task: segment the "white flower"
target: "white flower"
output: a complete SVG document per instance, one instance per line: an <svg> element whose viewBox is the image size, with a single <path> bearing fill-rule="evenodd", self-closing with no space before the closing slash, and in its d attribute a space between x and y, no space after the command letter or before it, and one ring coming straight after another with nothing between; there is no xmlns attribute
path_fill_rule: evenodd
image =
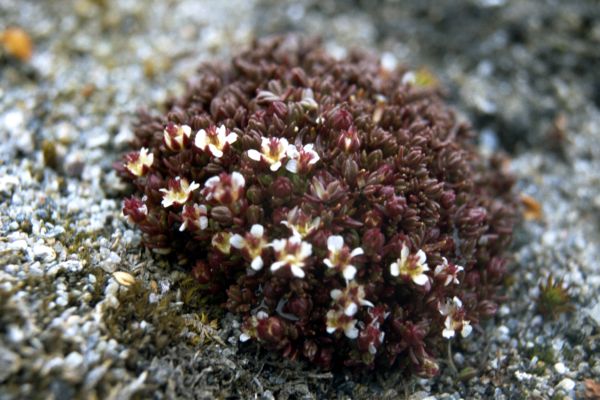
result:
<svg viewBox="0 0 600 400"><path fill-rule="evenodd" d="M142 147L139 153L134 153L127 156L128 161L125 166L129 172L135 176L139 177L145 175L153 163L154 157L153 153L148 153L148 149Z"/></svg>
<svg viewBox="0 0 600 400"><path fill-rule="evenodd" d="M198 148L204 151L209 151L214 157L219 158L223 156L226 147L237 141L238 135L234 132L227 133L227 129L224 124L217 128L211 126L207 131L203 129L199 130L196 135L194 145Z"/></svg>
<svg viewBox="0 0 600 400"><path fill-rule="evenodd" d="M449 299L442 305L439 308L440 313L444 316L446 316L445 323L444 322L445 328L442 333L442 337L449 339L455 336L455 331L460 331L462 336L465 337L469 336L472 331L472 326L470 325L470 321L464 319L465 312L462 306L462 302L458 297L454 296L451 300Z"/></svg>
<svg viewBox="0 0 600 400"><path fill-rule="evenodd" d="M444 286L448 286L450 283L459 284L458 275L459 272L463 271L463 267L458 265L449 264L446 258L442 256L443 263L437 266L434 271L435 277L441 274L445 274Z"/></svg>
<svg viewBox="0 0 600 400"><path fill-rule="evenodd" d="M222 173L220 175L211 177L205 181L204 188L201 193L205 197L207 201L213 201L222 204L228 205L236 202L242 196L245 183L243 175L238 172L233 172L232 174Z"/></svg>
<svg viewBox="0 0 600 400"><path fill-rule="evenodd" d="M328 258L323 260L324 264L329 268L335 268L341 272L347 281L354 279L357 269L354 265L350 264L352 258L364 254L363 249L359 247L350 251L348 247L344 245L344 241L342 236L333 235L328 237L327 246L329 253Z"/></svg>
<svg viewBox="0 0 600 400"><path fill-rule="evenodd" d="M178 151L184 148L188 142L191 135L191 127L187 125L177 125L170 122L165 128L163 132L163 141L166 147L170 150L174 151Z"/></svg>
<svg viewBox="0 0 600 400"><path fill-rule="evenodd" d="M269 245L264 237L264 227L259 224L253 224L250 231L245 237L235 233L230 239L231 246L241 250L245 256L251 260L251 268L256 271L261 270L264 264L262 257L262 251Z"/></svg>
<svg viewBox="0 0 600 400"><path fill-rule="evenodd" d="M248 150L248 157L255 161L263 161L270 165L270 170L275 172L281 167L283 158L287 157L287 152L289 144L286 138L268 138L262 137L261 142L261 150L260 152L254 149Z"/></svg>
<svg viewBox="0 0 600 400"><path fill-rule="evenodd" d="M212 246L218 249L222 253L226 255L230 254L231 246L230 241L231 237L231 233L225 231L217 233L213 236L211 242Z"/></svg>
<svg viewBox="0 0 600 400"><path fill-rule="evenodd" d="M425 285L428 281L428 276L424 273L430 270L426 262L426 255L421 249L415 255L411 255L408 247L403 243L401 251L400 258L395 262L390 265L390 274L395 277L400 276L406 279L411 279L416 285Z"/></svg>
<svg viewBox="0 0 600 400"><path fill-rule="evenodd" d="M208 211L206 205L199 205L195 204L192 206L185 206L182 213L182 219L183 221L180 227L180 231L183 231L187 229L191 231L204 230L208 227L208 216L207 218Z"/></svg>
<svg viewBox="0 0 600 400"><path fill-rule="evenodd" d="M359 332L355 325L356 325L357 321L348 316L342 312L338 310L329 310L326 316L326 331L330 334L334 333L337 329L343 330L346 336L351 339L357 339Z"/></svg>
<svg viewBox="0 0 600 400"><path fill-rule="evenodd" d="M197 189L198 189L200 185L194 182L190 183L184 178L180 178L179 176L174 179L169 180L167 189L163 188L159 191L163 193L163 198L162 203L163 207L167 208L173 205L182 205L188 201L192 192Z"/></svg>
<svg viewBox="0 0 600 400"><path fill-rule="evenodd" d="M365 299L365 294L364 287L352 281L348 283L346 288L344 290L334 289L330 292L330 295L337 304L342 307L344 314L350 317L357 313L359 305L373 307L374 305L369 301Z"/></svg>
<svg viewBox="0 0 600 400"><path fill-rule="evenodd" d="M306 144L299 152L296 147L297 146L291 145L288 146L287 155L289 159L285 166L287 170L292 173L296 173L309 170L311 166L317 163L320 159L319 155L314 149L314 144Z"/></svg>
<svg viewBox="0 0 600 400"><path fill-rule="evenodd" d="M271 244L274 250L277 261L271 265L271 271L274 272L283 267L288 266L295 277L302 278L306 275L303 269L305 265L305 260L312 255L312 244L305 242L298 236L293 236L287 239L280 239L274 240Z"/></svg>
<svg viewBox="0 0 600 400"><path fill-rule="evenodd" d="M280 222L291 230L294 236L300 236L301 238L305 238L320 227L321 222L320 217L311 220L309 215L305 213L297 206L290 210L287 216L287 221Z"/></svg>

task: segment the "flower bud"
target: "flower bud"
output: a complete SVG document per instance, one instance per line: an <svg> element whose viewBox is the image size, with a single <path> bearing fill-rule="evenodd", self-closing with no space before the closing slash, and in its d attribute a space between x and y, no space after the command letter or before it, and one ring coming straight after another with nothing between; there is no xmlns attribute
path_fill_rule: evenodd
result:
<svg viewBox="0 0 600 400"><path fill-rule="evenodd" d="M378 327L372 325L368 325L365 329L361 330L361 331L357 340L357 346L360 351L364 353L376 354L377 350L383 342L384 336L383 331L382 333Z"/></svg>
<svg viewBox="0 0 600 400"><path fill-rule="evenodd" d="M351 126L349 129L342 131L338 139L337 143L337 147L342 149L344 152L349 154L357 152L360 148L361 143L359 138L358 133L355 127Z"/></svg>
<svg viewBox="0 0 600 400"><path fill-rule="evenodd" d="M383 159L383 152L379 149L373 151L368 155L367 160L367 165L369 170L373 171L377 169L380 165Z"/></svg>
<svg viewBox="0 0 600 400"><path fill-rule="evenodd" d="M384 206L385 211L387 216L394 219L400 217L404 212L406 208L407 204L405 198L402 196L394 196L389 199L385 201Z"/></svg>
<svg viewBox="0 0 600 400"><path fill-rule="evenodd" d="M284 102L280 101L275 101L271 103L269 107L269 111L275 115L280 118L285 118L288 112L288 110L287 106Z"/></svg>
<svg viewBox="0 0 600 400"><path fill-rule="evenodd" d="M314 341L310 340L305 340L303 346L303 354L309 361L313 361L318 351L318 347L316 343Z"/></svg>
<svg viewBox="0 0 600 400"><path fill-rule="evenodd" d="M178 125L171 122L165 128L163 134L163 141L168 150L175 151L179 151L188 146L189 144L191 133L191 127L187 125Z"/></svg>
<svg viewBox="0 0 600 400"><path fill-rule="evenodd" d="M191 126L192 130L197 132L198 130L207 128L211 125L211 121L210 118L206 115L197 115L191 118Z"/></svg>
<svg viewBox="0 0 600 400"><path fill-rule="evenodd" d="M285 327L282 321L277 317L270 317L266 319L259 320L257 328L257 335L258 339L264 341L272 343L280 343L284 339L285 331Z"/></svg>
<svg viewBox="0 0 600 400"><path fill-rule="evenodd" d="M212 275L209 266L203 260L198 260L192 269L191 272L192 277L197 280L201 284L206 284L210 282Z"/></svg>
<svg viewBox="0 0 600 400"><path fill-rule="evenodd" d="M327 117L327 120L332 128L335 130L345 130L349 129L353 122L353 118L351 114L347 110L339 108L335 108L337 109L332 110Z"/></svg>
<svg viewBox="0 0 600 400"><path fill-rule="evenodd" d="M364 232L362 239L361 246L367 256L373 256L381 254L383 247L385 243L385 238L383 234L379 228L372 228Z"/></svg>
<svg viewBox="0 0 600 400"><path fill-rule="evenodd" d="M498 281L502 279L506 272L506 261L503 259L497 257L493 257L488 263L487 268L488 277L493 281Z"/></svg>
<svg viewBox="0 0 600 400"><path fill-rule="evenodd" d="M251 204L255 204L259 205L262 203L263 197L262 189L258 186L257 185L253 185L247 189L246 193L246 197Z"/></svg>
<svg viewBox="0 0 600 400"><path fill-rule="evenodd" d="M434 358L425 353L420 363L417 367L417 373L423 377L430 378L434 377L439 374L439 365Z"/></svg>
<svg viewBox="0 0 600 400"><path fill-rule="evenodd" d="M329 369L331 365L333 354L333 348L329 347L325 347L320 349L317 355L314 359L315 364L319 366L324 369Z"/></svg>
<svg viewBox="0 0 600 400"><path fill-rule="evenodd" d="M381 226L383 219L381 212L375 209L374 209L367 211L364 216L363 219L364 224L368 227L377 227Z"/></svg>
<svg viewBox="0 0 600 400"><path fill-rule="evenodd" d="M138 224L145 220L148 214L148 209L144 202L138 198L132 197L132 198L124 200L123 213L132 223Z"/></svg>
<svg viewBox="0 0 600 400"><path fill-rule="evenodd" d="M440 200L440 205L445 209L449 209L455 204L456 196L453 190L447 190L442 193Z"/></svg>
<svg viewBox="0 0 600 400"><path fill-rule="evenodd" d="M477 208L470 209L468 213L469 223L472 224L477 225L481 224L485 221L487 214L487 212L485 208L481 207L475 207Z"/></svg>
<svg viewBox="0 0 600 400"><path fill-rule="evenodd" d="M246 217L248 225L259 224L257 223L263 222L262 221L264 217L264 211L260 206L256 205L252 205L247 208L246 213Z"/></svg>
<svg viewBox="0 0 600 400"><path fill-rule="evenodd" d="M287 305L291 313L300 318L300 319L304 319L308 316L312 309L312 302L308 299L304 297L295 297L289 301Z"/></svg>
<svg viewBox="0 0 600 400"><path fill-rule="evenodd" d="M292 193L293 187L291 181L287 178L279 175L271 185L270 188L271 195L274 197L284 199L289 197Z"/></svg>
<svg viewBox="0 0 600 400"><path fill-rule="evenodd" d="M216 206L211 209L210 214L213 219L223 225L228 225L232 223L233 216L231 211L228 207L224 206Z"/></svg>
<svg viewBox="0 0 600 400"><path fill-rule="evenodd" d="M495 315L498 309L498 305L494 302L490 300L484 300L480 302L478 306L478 310L481 315L485 317L490 317L494 315Z"/></svg>
<svg viewBox="0 0 600 400"><path fill-rule="evenodd" d="M345 180L348 185L352 186L355 184L358 172L358 164L352 158L348 158L344 161L343 168L343 175Z"/></svg>

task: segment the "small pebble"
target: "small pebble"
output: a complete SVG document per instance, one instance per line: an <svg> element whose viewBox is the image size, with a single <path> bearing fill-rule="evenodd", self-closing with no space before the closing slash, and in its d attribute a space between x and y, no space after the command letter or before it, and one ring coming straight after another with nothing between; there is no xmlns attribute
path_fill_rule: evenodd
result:
<svg viewBox="0 0 600 400"><path fill-rule="evenodd" d="M562 362L558 362L560 363L556 363L554 366L555 371L559 374L565 374L568 370Z"/></svg>
<svg viewBox="0 0 600 400"><path fill-rule="evenodd" d="M570 391L574 389L576 384L572 379L568 378L565 378L559 382L557 386L557 388L561 388L567 391Z"/></svg>

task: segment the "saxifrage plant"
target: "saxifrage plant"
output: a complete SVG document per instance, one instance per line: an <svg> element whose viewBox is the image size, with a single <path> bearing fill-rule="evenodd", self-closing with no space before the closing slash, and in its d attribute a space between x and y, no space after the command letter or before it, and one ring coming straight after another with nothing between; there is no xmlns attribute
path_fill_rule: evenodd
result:
<svg viewBox="0 0 600 400"><path fill-rule="evenodd" d="M437 356L445 341L458 336L467 337L480 320L495 314L506 263L505 254L516 218L512 179L503 171L504 159L497 154L486 158L478 154L471 128L443 102L436 88L419 86L407 69L385 70L375 57L355 51L340 61L326 53L316 42L287 36L260 41L225 65L202 64L183 97L168 102L166 116L141 112L135 128L134 151L126 155L117 170L133 186L134 194L124 202L123 214L142 231L145 246L187 267L211 297L243 320L241 340L254 340L291 358L303 358L324 368L392 366L432 377L439 371Z"/></svg>

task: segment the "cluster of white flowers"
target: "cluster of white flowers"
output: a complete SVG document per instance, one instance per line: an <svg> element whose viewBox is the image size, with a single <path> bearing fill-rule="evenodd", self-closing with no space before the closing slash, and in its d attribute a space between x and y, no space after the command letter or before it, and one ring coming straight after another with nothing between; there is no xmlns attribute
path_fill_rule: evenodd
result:
<svg viewBox="0 0 600 400"><path fill-rule="evenodd" d="M413 281L417 285L423 286L429 281L429 277L424 273L430 270L426 262L426 254L421 249L415 255L411 255L408 247L403 243L399 259L390 265L390 274L395 277L399 276L404 279L408 279Z"/></svg>
<svg viewBox="0 0 600 400"><path fill-rule="evenodd" d="M334 289L329 293L336 307L328 311L326 318L326 331L331 334L338 330L342 330L348 338L353 339L357 338L359 333L358 329L356 328L357 320L353 318L358 311L359 306L373 307L374 305L369 301L365 299L365 294L364 287L358 284L354 281L349 281L343 290L338 289Z"/></svg>
<svg viewBox="0 0 600 400"><path fill-rule="evenodd" d="M237 234L232 235L229 241L230 241L231 246L243 251L247 257L251 260L251 268L256 271L261 270L264 264L262 257L263 250L269 246L267 241L264 236L264 227L259 224L254 224L251 228L250 232L244 236Z"/></svg>
<svg viewBox="0 0 600 400"><path fill-rule="evenodd" d="M269 248L273 249L275 260L270 267L270 272L276 272L286 266L295 278L305 278L307 261L312 255L312 245L304 239L321 226L320 218L311 219L296 206L288 214L287 220L282 222L293 234L289 237L269 241L263 226L255 223L245 235L222 232L213 236L212 245L225 254L229 254L231 247L237 249L249 261L251 270L260 271L264 266L263 252ZM351 250L340 235L330 235L327 241L328 255L321 261L331 270L340 273L346 282L345 289L333 289L330 293L334 307L326 314L326 329L329 334L341 329L348 338L355 339L359 333L355 316L361 306L373 307L372 303L365 299L364 287L354 281L358 269L353 260L365 253L360 246ZM251 149L246 152L250 160L266 163L273 172L279 171L286 159L285 169L291 173L305 172L321 159L311 143L298 147L285 138L270 138L262 137L260 150ZM390 275L421 286L429 283L427 256L422 249L411 255L409 247L403 243L398 259L389 266ZM213 201L228 205L238 200L243 192L246 180L238 171L229 175L215 176L206 180L202 194L208 202ZM229 146L238 140L238 135L223 125L197 131L194 143L195 147L217 158L223 157ZM446 317L442 335L450 340L458 330L464 336L468 336L472 329L469 321L464 319L464 310L458 296L439 306L440 313ZM200 184L179 177L169 182L169 188L159 189L163 194L162 205L166 208L176 205L184 205L190 198L193 191L199 188ZM202 230L208 227L208 206L195 204L184 208L180 230ZM169 149L176 151L184 147L191 136L191 128L186 125L179 126L171 124L164 131L164 143ZM143 147L125 166L134 176L142 176L154 162L154 156ZM464 269L459 265L449 264L446 258L442 258L443 262L435 268L434 276L442 280L445 286L459 283L458 274ZM345 145L350 146L352 137L348 136Z"/></svg>
<svg viewBox="0 0 600 400"><path fill-rule="evenodd" d="M238 135L234 132L229 132L224 124L218 127L212 126L207 129L200 129L196 134L194 142L194 146L200 150L209 153L214 157L219 158L223 157L224 153L229 146L238 140ZM163 134L163 141L166 147L172 151L180 151L188 146L192 133L192 128L188 125L179 125L171 123L165 127Z"/></svg>
<svg viewBox="0 0 600 400"><path fill-rule="evenodd" d="M247 153L249 158L258 162L264 162L269 165L270 170L274 172L278 171L282 165L283 160L287 158L286 168L289 172L296 173L300 170L308 169L320 160L318 153L314 149L314 144L307 144L299 149L294 145L289 143L286 138L270 138L262 137L261 142L260 151L255 149L250 149Z"/></svg>
<svg viewBox="0 0 600 400"><path fill-rule="evenodd" d="M143 176L149 169L152 165L154 161L154 153L148 153L148 149L142 147L139 152L134 154L130 159L125 165L125 168L132 174L137 177Z"/></svg>
<svg viewBox="0 0 600 400"><path fill-rule="evenodd" d="M217 128L211 127L207 130L201 129L197 132L194 143L197 148L201 150L210 152L212 156L219 158L223 157L226 147L237 141L238 135L234 132L227 132L226 126L222 125Z"/></svg>
<svg viewBox="0 0 600 400"><path fill-rule="evenodd" d="M464 319L464 314L465 312L462 306L462 301L457 297L455 296L451 299L449 299L438 308L441 314L446 317L445 322L445 328L442 333L443 338L452 339L455 335L456 331L459 331L463 337L469 336L472 331L472 326L470 325L470 321Z"/></svg>
<svg viewBox="0 0 600 400"><path fill-rule="evenodd" d="M323 260L324 264L329 268L335 269L341 272L346 281L351 281L355 276L358 269L350 263L353 258L358 256L364 254L363 248L358 247L349 252L348 247L344 245L344 241L342 236L334 235L336 236L330 236L327 241L327 247L329 251L328 258Z"/></svg>
<svg viewBox="0 0 600 400"><path fill-rule="evenodd" d="M178 176L174 180L170 181L167 188L159 189L163 194L162 205L166 208L170 207L174 205L183 205L190 199L192 192L200 187L200 185L194 182L189 183L185 178L181 178Z"/></svg>

